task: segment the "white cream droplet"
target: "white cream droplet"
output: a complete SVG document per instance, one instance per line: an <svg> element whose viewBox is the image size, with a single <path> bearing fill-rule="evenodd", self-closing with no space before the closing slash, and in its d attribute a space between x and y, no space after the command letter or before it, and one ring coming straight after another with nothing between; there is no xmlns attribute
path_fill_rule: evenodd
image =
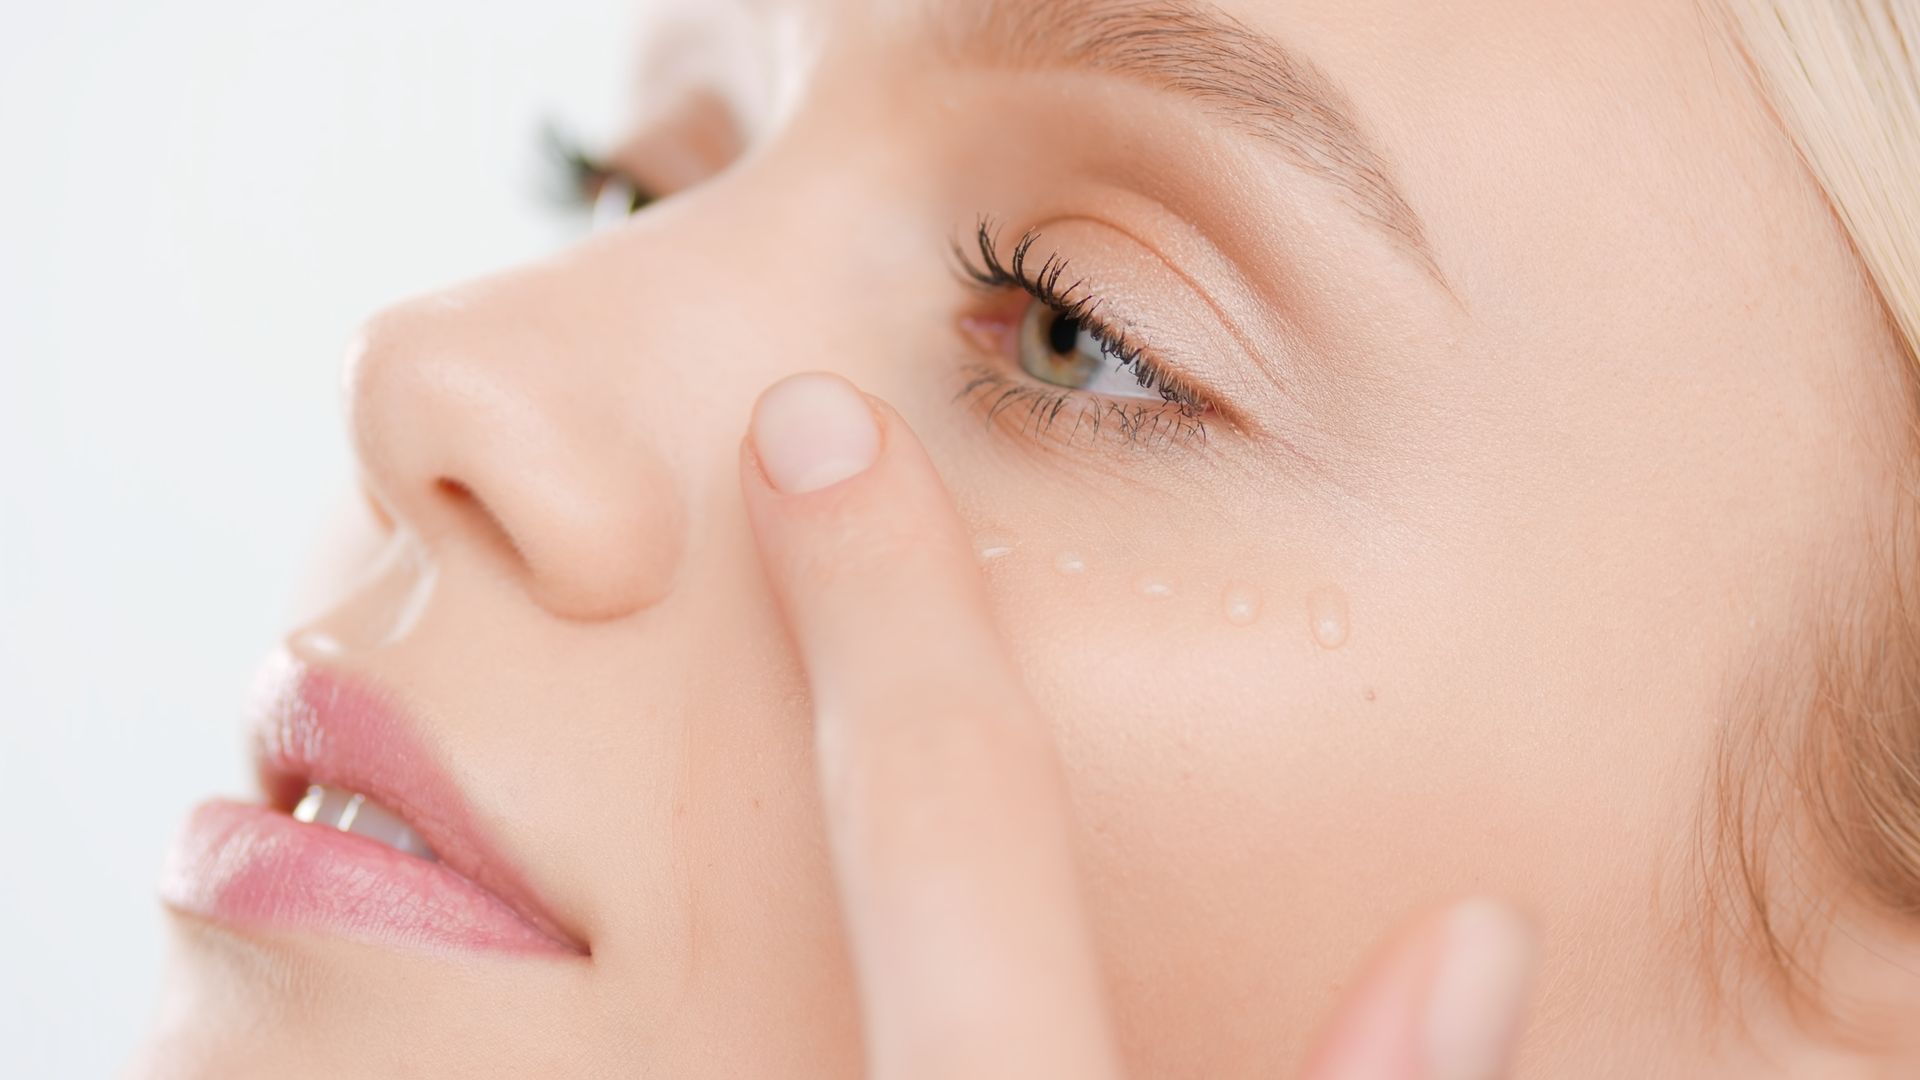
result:
<svg viewBox="0 0 1920 1080"><path fill-rule="evenodd" d="M990 535L979 539L976 543L976 554L981 562L994 562L1013 554L1014 546L1012 542L1004 538Z"/></svg>
<svg viewBox="0 0 1920 1080"><path fill-rule="evenodd" d="M1348 601L1344 592L1334 586L1314 591L1307 600L1311 631L1317 643L1324 649L1334 650L1343 646L1349 637L1350 621Z"/></svg>
<svg viewBox="0 0 1920 1080"><path fill-rule="evenodd" d="M1227 621L1236 626L1249 626L1258 620L1261 605L1259 596L1251 587L1243 584L1235 584L1228 587L1223 596L1223 609Z"/></svg>

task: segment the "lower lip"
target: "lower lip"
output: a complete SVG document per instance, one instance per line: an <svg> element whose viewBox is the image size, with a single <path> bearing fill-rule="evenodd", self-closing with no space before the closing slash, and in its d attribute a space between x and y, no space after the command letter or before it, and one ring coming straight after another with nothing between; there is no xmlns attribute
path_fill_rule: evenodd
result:
<svg viewBox="0 0 1920 1080"><path fill-rule="evenodd" d="M423 949L523 953L567 953L562 945L527 923L501 900L439 864L410 856L364 837L296 821L291 816L263 806L217 801L196 808L169 856L161 881L162 899L177 910L239 928L314 930L365 943Z"/></svg>

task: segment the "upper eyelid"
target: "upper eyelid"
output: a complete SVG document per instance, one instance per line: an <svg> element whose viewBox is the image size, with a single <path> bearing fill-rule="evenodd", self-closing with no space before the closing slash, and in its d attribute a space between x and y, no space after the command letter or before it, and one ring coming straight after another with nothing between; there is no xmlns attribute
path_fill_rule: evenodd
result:
<svg viewBox="0 0 1920 1080"><path fill-rule="evenodd" d="M1105 302L1081 279L1063 289L1058 285L1068 268L1068 261L1056 251L1048 255L1039 271L1028 273L1026 263L1031 250L1042 236L1036 229L1022 234L1006 264L1000 260L997 250L996 230L990 220L982 219L974 232L979 266L956 244L957 256L968 279L984 289L1020 288L1036 298L1050 304L1063 314L1083 323L1124 350L1124 358L1130 361L1139 359L1145 350L1132 342L1128 327L1116 325L1101 314Z"/></svg>

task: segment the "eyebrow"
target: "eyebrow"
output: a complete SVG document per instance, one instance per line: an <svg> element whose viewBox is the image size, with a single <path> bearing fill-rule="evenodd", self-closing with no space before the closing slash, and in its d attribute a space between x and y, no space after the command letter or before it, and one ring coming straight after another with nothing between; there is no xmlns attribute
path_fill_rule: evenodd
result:
<svg viewBox="0 0 1920 1080"><path fill-rule="evenodd" d="M1228 124L1273 145L1305 171L1338 187L1354 212L1387 234L1445 285L1422 222L1394 180L1389 162L1366 135L1339 86L1305 55L1201 0L984 0L973 4L943 3L946 37L959 55L990 65L1024 68L1075 68L1103 73L1191 98Z"/></svg>

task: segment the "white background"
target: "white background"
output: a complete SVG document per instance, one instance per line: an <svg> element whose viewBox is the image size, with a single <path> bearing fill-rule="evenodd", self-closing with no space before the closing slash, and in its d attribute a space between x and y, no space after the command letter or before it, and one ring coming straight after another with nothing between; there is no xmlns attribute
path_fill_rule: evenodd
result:
<svg viewBox="0 0 1920 1080"><path fill-rule="evenodd" d="M0 22L0 1077L106 1077L123 1065L151 1010L164 943L153 885L169 836L193 803L213 793L246 791L237 722L254 666L284 628L301 568L351 481L336 392L339 353L358 318L393 299L551 249L579 228L544 205L536 137L542 117L561 116L589 134L609 134L620 112L631 0L345 0L324 4L198 0L170 4L7 0Z"/></svg>

